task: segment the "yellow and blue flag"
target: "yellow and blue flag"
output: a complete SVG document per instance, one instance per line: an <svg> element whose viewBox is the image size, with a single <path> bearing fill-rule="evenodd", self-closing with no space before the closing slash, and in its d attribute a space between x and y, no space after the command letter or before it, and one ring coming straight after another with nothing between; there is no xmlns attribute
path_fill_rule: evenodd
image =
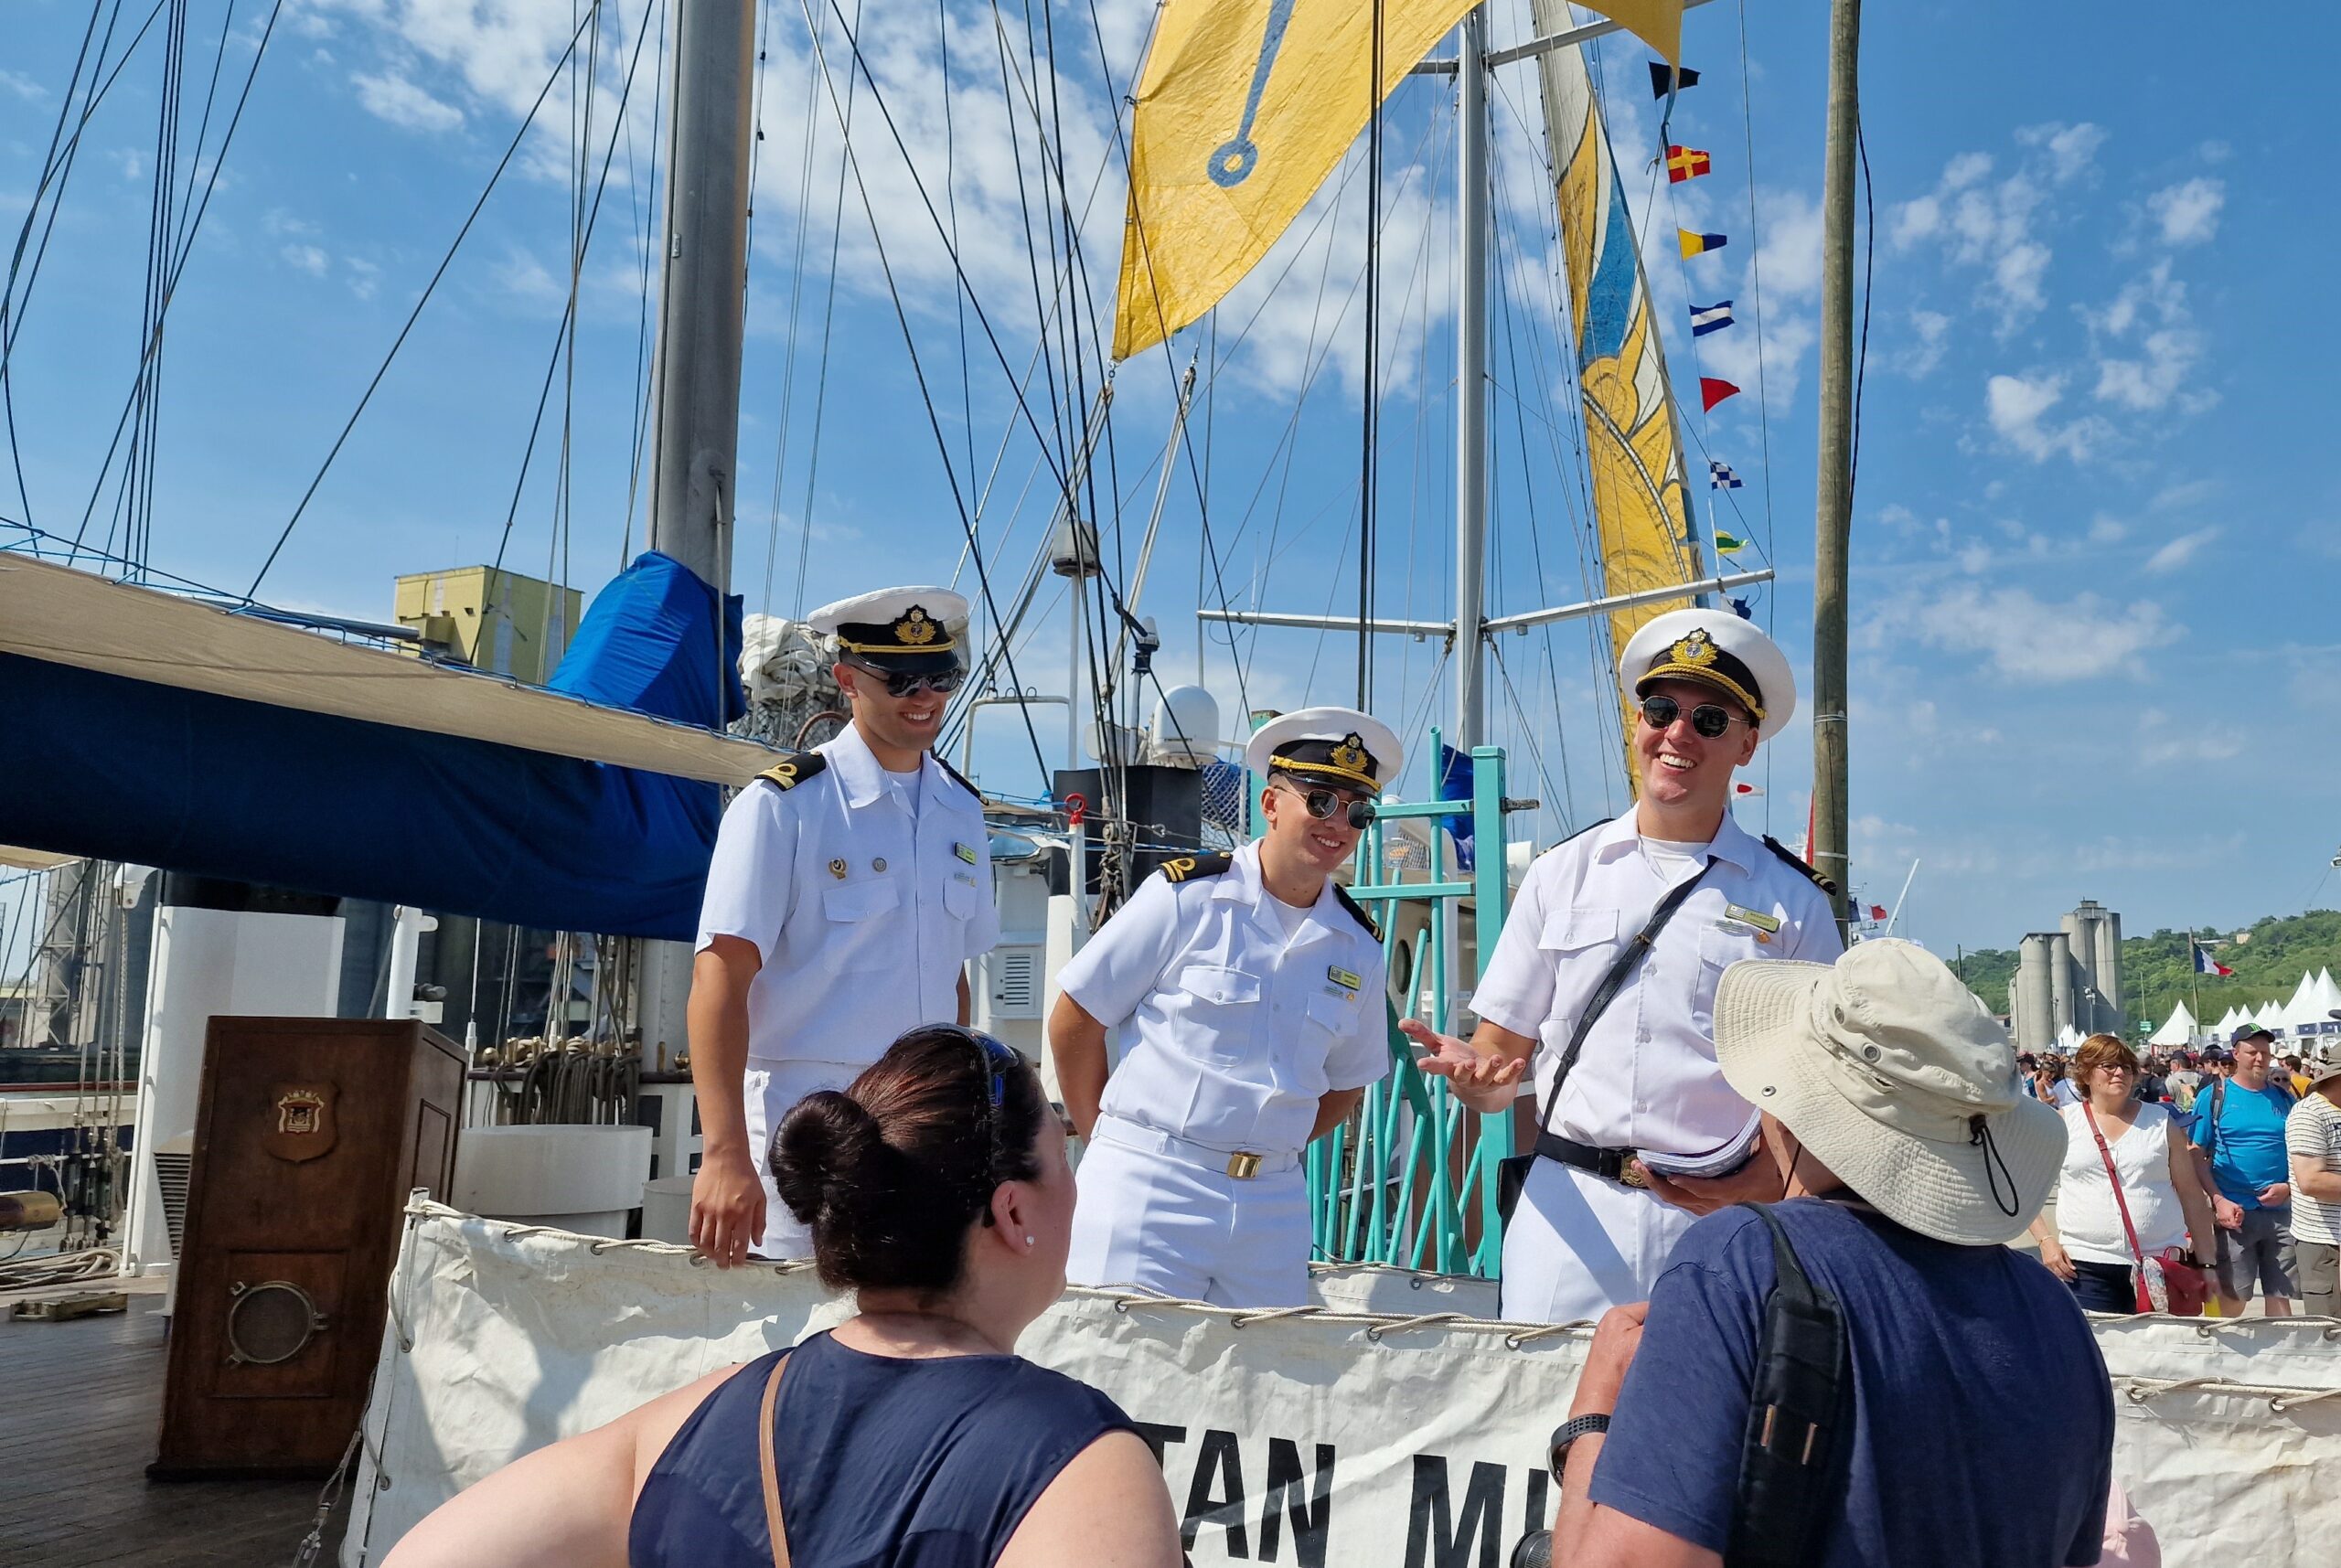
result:
<svg viewBox="0 0 2341 1568"><path fill-rule="evenodd" d="M1726 236L1717 233L1698 233L1678 228L1678 244L1681 256L1685 259L1725 247L1727 242Z"/></svg>

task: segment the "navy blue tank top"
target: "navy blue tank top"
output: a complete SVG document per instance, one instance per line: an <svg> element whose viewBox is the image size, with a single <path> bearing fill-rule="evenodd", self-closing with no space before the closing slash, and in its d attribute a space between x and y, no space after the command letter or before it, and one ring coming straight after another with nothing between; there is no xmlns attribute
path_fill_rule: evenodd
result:
<svg viewBox="0 0 2341 1568"><path fill-rule="evenodd" d="M760 1357L718 1387L684 1423L647 1477L631 1515L629 1568L770 1568L772 1558L763 1504L757 1425L766 1380L780 1355L794 1357L781 1382L775 1417L775 1470L785 1527L796 1568L990 1568L1035 1499L1071 1459L1109 1431L1136 1429L1112 1400L1085 1384L1009 1354L911 1360L859 1352L821 1333L794 1349Z"/></svg>

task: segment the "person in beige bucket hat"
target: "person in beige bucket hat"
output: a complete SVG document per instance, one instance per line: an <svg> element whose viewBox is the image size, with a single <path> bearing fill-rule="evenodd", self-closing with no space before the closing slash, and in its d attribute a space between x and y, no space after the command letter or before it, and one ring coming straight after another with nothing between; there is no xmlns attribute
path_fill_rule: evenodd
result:
<svg viewBox="0 0 2341 1568"><path fill-rule="evenodd" d="M1561 1496L1550 1560L1581 1568L1697 1568L1751 1556L1741 1483L1752 1443L1813 1480L1793 1548L1774 1533L1761 1561L1976 1568L2098 1561L2111 1481L2113 1400L2089 1324L2067 1287L2035 1259L2006 1247L2043 1206L2068 1138L2058 1113L2024 1094L2006 1034L1945 965L1915 944L1883 939L1857 944L1833 964L1763 960L1735 963L1720 977L1715 1007L1716 1060L1730 1086L1762 1113L1762 1154L1781 1171L1783 1201L1724 1208L1686 1231L1647 1302L1614 1308L1599 1323L1566 1423L1553 1435ZM1800 1274L1843 1326L1833 1414L1784 1394L1768 1346L1773 1309Z"/></svg>

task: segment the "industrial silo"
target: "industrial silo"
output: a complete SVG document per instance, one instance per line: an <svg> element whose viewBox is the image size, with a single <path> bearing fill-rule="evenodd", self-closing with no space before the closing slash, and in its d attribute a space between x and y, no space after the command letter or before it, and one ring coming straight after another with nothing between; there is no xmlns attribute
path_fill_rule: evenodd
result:
<svg viewBox="0 0 2341 1568"><path fill-rule="evenodd" d="M2099 1022L2099 1029L2119 1033L2126 1027L2126 1009L2122 976L2121 918L2117 912L2100 911L2095 923L2096 951L2096 971L2100 994L2110 1016Z"/></svg>
<svg viewBox="0 0 2341 1568"><path fill-rule="evenodd" d="M2016 977L2015 1022L2018 1048L2023 1051L2037 1052L2049 1047L2055 1037L2051 1008L2050 937L2043 933L2030 933L2021 940Z"/></svg>
<svg viewBox="0 0 2341 1568"><path fill-rule="evenodd" d="M2079 988L2076 976L2075 940L2066 930L2047 936L2050 1038L2060 1038L2067 1028L2082 1028L2076 1003ZM2067 916L2068 925L2074 917Z"/></svg>
<svg viewBox="0 0 2341 1568"><path fill-rule="evenodd" d="M2092 999L2099 988L2096 974L2097 951L2095 928L2098 905L2086 899L2076 910L2061 917L2060 926L2068 944L2070 964L2065 975L2071 990L2072 1026L2084 1035L2096 1029Z"/></svg>

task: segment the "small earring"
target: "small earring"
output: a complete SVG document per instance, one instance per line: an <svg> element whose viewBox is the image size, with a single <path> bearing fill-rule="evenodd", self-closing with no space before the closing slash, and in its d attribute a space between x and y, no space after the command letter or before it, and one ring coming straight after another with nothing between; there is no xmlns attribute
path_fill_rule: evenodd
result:
<svg viewBox="0 0 2341 1568"><path fill-rule="evenodd" d="M1029 1248L1034 1245L1036 1242L1036 1238L1032 1235L1028 1234L1023 1237L1025 1245Z"/></svg>

